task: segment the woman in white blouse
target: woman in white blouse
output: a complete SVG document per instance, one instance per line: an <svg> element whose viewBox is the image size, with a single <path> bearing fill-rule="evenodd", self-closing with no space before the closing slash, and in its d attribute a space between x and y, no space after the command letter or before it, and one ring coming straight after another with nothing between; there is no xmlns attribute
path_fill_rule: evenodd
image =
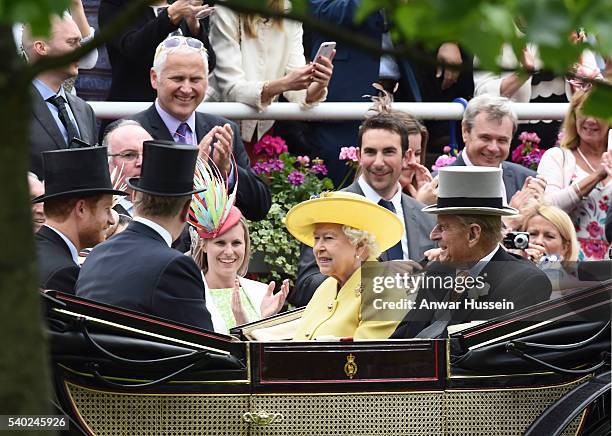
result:
<svg viewBox="0 0 612 436"><path fill-rule="evenodd" d="M302 25L298 22L286 20L264 18L259 16L240 14L217 4L215 14L211 16L210 42L217 56L217 65L211 76L206 101L217 101L240 102L262 111L281 94L289 101L307 107L325 99L333 68L331 60L324 57L307 64L304 57L302 41ZM241 132L243 141L259 140L272 127L274 120L246 120L241 122ZM290 8L290 2L283 0L269 0L269 9L276 11L282 11Z"/></svg>

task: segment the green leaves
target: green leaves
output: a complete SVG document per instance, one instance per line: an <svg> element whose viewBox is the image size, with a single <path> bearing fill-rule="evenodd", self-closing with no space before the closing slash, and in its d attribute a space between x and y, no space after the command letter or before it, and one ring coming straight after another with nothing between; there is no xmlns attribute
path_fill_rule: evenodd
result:
<svg viewBox="0 0 612 436"><path fill-rule="evenodd" d="M610 123L612 123L612 111L610 107L612 106L612 86L603 86L595 84L589 97L582 107L582 111L587 114L599 117L605 119Z"/></svg>
<svg viewBox="0 0 612 436"><path fill-rule="evenodd" d="M33 33L37 35L46 35L49 31L49 19L52 14L60 14L70 6L70 0L2 0L0 3L0 22L10 25L17 22L31 25Z"/></svg>

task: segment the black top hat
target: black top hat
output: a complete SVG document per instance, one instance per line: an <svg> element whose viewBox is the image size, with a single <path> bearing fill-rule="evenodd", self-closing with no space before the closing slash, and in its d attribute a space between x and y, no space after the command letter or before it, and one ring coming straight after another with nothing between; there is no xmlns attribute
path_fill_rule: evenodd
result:
<svg viewBox="0 0 612 436"><path fill-rule="evenodd" d="M45 194L33 199L32 203L42 202L48 199L64 196L76 196L82 194L98 194L127 195L126 192L114 189L110 178L107 153L107 147L86 147L88 148L67 149L42 152L45 186Z"/></svg>
<svg viewBox="0 0 612 436"><path fill-rule="evenodd" d="M178 144L172 141L151 140L143 142L143 157L140 177L133 177L126 181L128 186L137 191L159 196L184 196L204 191L206 189L194 189L193 182L195 166L199 151L197 147L185 144Z"/></svg>

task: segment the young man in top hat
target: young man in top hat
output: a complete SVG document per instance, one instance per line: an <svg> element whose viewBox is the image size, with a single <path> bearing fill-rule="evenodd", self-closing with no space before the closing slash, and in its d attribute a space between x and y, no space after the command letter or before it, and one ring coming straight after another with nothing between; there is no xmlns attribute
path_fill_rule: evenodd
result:
<svg viewBox="0 0 612 436"><path fill-rule="evenodd" d="M197 40L180 36L173 36L159 43L150 74L151 84L158 94L155 103L145 110L130 117L139 122L155 139L179 142L199 146L202 152L210 155L218 168L229 175L230 183L238 181L236 205L248 220L260 220L265 218L271 206L271 195L267 186L251 169L250 162L236 124L225 118L195 111L204 99L208 85L208 65L206 52L201 42ZM231 160L232 153L236 164L235 169Z"/></svg>
<svg viewBox="0 0 612 436"><path fill-rule="evenodd" d="M362 172L358 180L343 190L361 195L395 213L404 225L405 233L400 242L381 254L381 260L422 260L425 251L435 247L429 238L429 233L435 224L433 218L420 210L424 205L403 193L399 181L403 167L406 163L406 152L408 148L408 129L403 121L391 114L381 114L366 119L361 126L358 137L359 151L359 162ZM317 288L327 277L320 273L311 248L302 244L298 269L298 275L295 286L290 292L288 299L291 303L299 307L307 304Z"/></svg>
<svg viewBox="0 0 612 436"><path fill-rule="evenodd" d="M113 195L126 195L125 192L113 189L108 169L106 147L72 149L42 152L45 178L45 193L32 200L33 205L44 201L44 211L46 222L34 237L37 249L40 284L43 289L52 289L73 294L79 272L78 255L80 250L94 246L104 240L106 229L115 222L111 213Z"/></svg>
<svg viewBox="0 0 612 436"><path fill-rule="evenodd" d="M143 160L140 178L129 178L127 184L136 192L134 205L135 209L134 219L123 232L96 247L90 254L83 266L76 287L76 294L79 296L210 330L212 326L211 317L205 305L204 288L202 274L193 259L170 247L172 242L180 235L185 226L193 193L203 191L193 189L194 168L198 154L198 147L176 144L166 141L146 141L143 145Z"/></svg>
<svg viewBox="0 0 612 436"><path fill-rule="evenodd" d="M546 275L532 263L510 254L499 244L502 238L502 226L501 217L515 215L518 211L503 204L501 193L501 169L488 167L445 167L439 171L439 192L437 204L426 207L422 211L436 215L437 223L431 233L431 238L441 249L438 261L428 264L426 277L439 276L450 276L454 280L447 281L437 280L425 281L417 296L416 307L409 312L391 338L410 338L414 337L433 338L444 336L448 325L488 319L547 300L552 292L551 284ZM446 302L446 308L433 308L431 302ZM504 303L499 309L491 308L492 303ZM452 283L453 286L444 287L443 283Z"/></svg>

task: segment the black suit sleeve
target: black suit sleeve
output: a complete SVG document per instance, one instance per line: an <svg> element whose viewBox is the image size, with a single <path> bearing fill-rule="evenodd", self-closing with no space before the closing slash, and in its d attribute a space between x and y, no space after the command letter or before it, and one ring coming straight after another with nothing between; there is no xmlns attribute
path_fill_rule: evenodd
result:
<svg viewBox="0 0 612 436"><path fill-rule="evenodd" d="M171 23L166 11L162 11L155 19L147 21L143 19L145 14L149 11L143 10L143 16L136 20L133 25L111 41L109 44L127 58L131 57L135 57L143 59L153 59L157 45L167 37L169 33L177 30L177 26ZM103 28L112 22L115 18L121 14L123 8L127 6L127 2L120 0L102 0L99 7L98 19L100 27Z"/></svg>
<svg viewBox="0 0 612 436"><path fill-rule="evenodd" d="M289 292L287 299L290 303L297 307L307 306L318 286L328 277L320 273L318 266L316 263L312 249L304 244L301 244L297 276L295 285Z"/></svg>
<svg viewBox="0 0 612 436"><path fill-rule="evenodd" d="M237 166L238 178L238 188L236 204L246 218L252 221L257 221L265 219L271 206L271 194L269 189L265 183L252 171L249 158L241 138L238 127L235 123L231 122L234 138L233 151Z"/></svg>
<svg viewBox="0 0 612 436"><path fill-rule="evenodd" d="M541 272L538 274L529 275L528 273L522 275L520 288L522 291L510 296L509 301L514 301L514 310L516 310L531 306L549 299L552 292L552 285L545 273Z"/></svg>
<svg viewBox="0 0 612 436"><path fill-rule="evenodd" d="M181 29L184 35L192 37L202 41L207 51L208 63L208 69L209 73L212 72L216 64L216 56L212 46L210 43L208 38L210 26L209 20L210 16L200 20L200 31L195 35L192 34L185 20L182 20L181 25Z"/></svg>
<svg viewBox="0 0 612 436"><path fill-rule="evenodd" d="M200 272L192 259L187 256L181 255L175 257L165 268L161 274L152 295L152 306L154 310L154 315L159 316L179 322L196 326L205 329L213 331L211 316L205 305L204 286Z"/></svg>
<svg viewBox="0 0 612 436"><path fill-rule="evenodd" d="M75 286L80 270L78 266L74 265L74 266L63 267L58 269L52 273L41 284L42 289L49 289L71 294L75 294Z"/></svg>

